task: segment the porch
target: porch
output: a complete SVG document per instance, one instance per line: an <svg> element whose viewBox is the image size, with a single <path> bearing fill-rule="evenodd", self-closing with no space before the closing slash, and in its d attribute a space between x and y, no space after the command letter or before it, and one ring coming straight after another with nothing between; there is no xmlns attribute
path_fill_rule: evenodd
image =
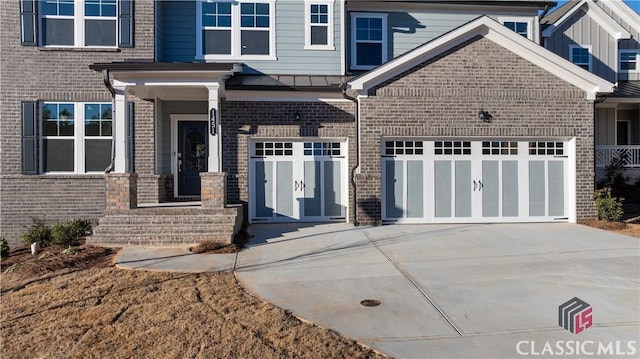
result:
<svg viewBox="0 0 640 359"><path fill-rule="evenodd" d="M640 168L640 145L596 145L596 168L603 168L610 164L614 159L622 157L624 158L626 163L625 168Z"/></svg>

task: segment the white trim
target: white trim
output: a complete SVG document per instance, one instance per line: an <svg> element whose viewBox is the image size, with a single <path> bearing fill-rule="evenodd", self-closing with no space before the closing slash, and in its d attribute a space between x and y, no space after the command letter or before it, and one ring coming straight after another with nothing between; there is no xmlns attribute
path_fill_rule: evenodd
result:
<svg viewBox="0 0 640 359"><path fill-rule="evenodd" d="M640 73L640 49L619 49L618 54L618 73L630 74L635 73ZM621 57L622 53L634 53L636 54L635 59L636 69L634 70L622 69L622 59Z"/></svg>
<svg viewBox="0 0 640 359"><path fill-rule="evenodd" d="M379 65L357 65L357 56L356 47L357 43L356 38L356 19L361 17L378 18L382 20L382 39L380 42L376 41L369 41L372 43L381 43L382 46L381 65L387 62L388 41L387 36L388 29L387 28L387 21L388 13L355 12L351 12L351 55L350 68L356 70L369 70L374 68Z"/></svg>
<svg viewBox="0 0 640 359"><path fill-rule="evenodd" d="M267 60L272 61L277 60L276 51L276 18L275 14L276 0L196 0L196 52L195 59L211 61L228 60L248 61L257 60ZM231 13L232 20L231 33L231 55L209 54L204 54L202 46L202 2L231 2ZM241 55L241 34L242 28L240 24L240 5L243 3L264 3L269 4L269 55Z"/></svg>
<svg viewBox="0 0 640 359"><path fill-rule="evenodd" d="M613 84L589 72L514 32L487 16L483 16L464 25L378 67L374 70L353 79L349 84L349 88L359 90L361 94L366 94L366 90L440 54L476 36L483 36L497 44L564 80L585 91L585 97L593 101L598 93L611 93L613 89Z"/></svg>
<svg viewBox="0 0 640 359"><path fill-rule="evenodd" d="M534 35L538 32L534 27L534 17L522 16L499 16L498 21L502 24L506 26L504 22L525 23L527 24L527 36L526 36L529 40L538 42L540 41L536 41L537 36Z"/></svg>
<svg viewBox="0 0 640 359"><path fill-rule="evenodd" d="M66 48L117 49L119 36L118 9L119 1L116 1L116 16L85 16L84 10L85 0L74 0L74 16L64 15L45 15L40 11L38 18L38 26L43 30L38 33L39 38L38 40L42 47L51 48ZM73 29L74 45L48 45L44 44L44 31L43 20L44 18L57 19L72 19L74 23ZM85 20L112 20L115 24L115 43L112 45L85 45Z"/></svg>
<svg viewBox="0 0 640 359"><path fill-rule="evenodd" d="M334 41L335 34L334 21L334 0L305 0L304 4L305 10L304 9L305 43L304 50L335 50ZM311 5L328 5L328 23L326 24L327 32L327 45L311 45L311 34L310 11ZM313 25L316 26L325 26L323 25Z"/></svg>
<svg viewBox="0 0 640 359"><path fill-rule="evenodd" d="M345 21L345 15L346 11L345 6L345 0L340 0L340 30L339 28L340 36L340 66L342 75L346 74L347 70L346 69L346 46L345 42L347 29Z"/></svg>
<svg viewBox="0 0 640 359"><path fill-rule="evenodd" d="M640 34L640 15L634 10L627 5L624 1L618 0L608 0L600 2L606 5L604 6L609 6L612 11L617 15L633 29Z"/></svg>
<svg viewBox="0 0 640 359"><path fill-rule="evenodd" d="M571 62L577 65L587 65L588 67L587 71L592 71L592 57L593 59L592 51L592 45L587 45L571 44L573 45L569 45L569 58ZM585 49L587 50L589 55L588 62L586 63L579 63L574 61L573 56L573 49Z"/></svg>
<svg viewBox="0 0 640 359"><path fill-rule="evenodd" d="M39 103L39 114L38 122L39 134L38 138L39 166L39 172L46 175L65 174L75 174L79 175L90 174L101 174L105 172L101 171L86 171L86 161L85 140L107 140L112 141L115 121L111 118L112 126L112 136L85 136L85 104L112 105L112 102L94 101L77 102L69 101L43 101ZM73 106L74 116L73 120L74 124L73 126L74 134L66 136L48 136L43 134L44 121L42 117L43 109L45 104L64 104ZM73 141L73 171L53 171L45 172L44 144L44 140L62 140ZM111 153L109 153L109 158L111 157Z"/></svg>
<svg viewBox="0 0 640 359"><path fill-rule="evenodd" d="M551 37L554 32L566 21L570 18L585 5L587 6L586 14L593 19L617 40L626 39L630 39L632 35L602 9L591 0L581 0L581 2L573 7L563 16L554 23L549 25L542 33L542 37Z"/></svg>
<svg viewBox="0 0 640 359"><path fill-rule="evenodd" d="M185 197L178 195L178 173L177 162L178 140L178 122L183 121L208 121L207 114L170 114L171 128L171 171L173 175L174 185L174 197L176 198ZM211 143L208 144L211 146Z"/></svg>

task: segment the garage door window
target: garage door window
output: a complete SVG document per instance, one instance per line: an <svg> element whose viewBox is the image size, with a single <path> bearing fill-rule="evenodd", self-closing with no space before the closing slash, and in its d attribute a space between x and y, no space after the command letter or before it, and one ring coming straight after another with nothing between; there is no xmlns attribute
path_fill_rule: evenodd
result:
<svg viewBox="0 0 640 359"><path fill-rule="evenodd" d="M518 155L518 142L502 141L482 141L482 155Z"/></svg>
<svg viewBox="0 0 640 359"><path fill-rule="evenodd" d="M436 141L434 145L434 151L435 155L468 155L472 154L470 141Z"/></svg>
<svg viewBox="0 0 640 359"><path fill-rule="evenodd" d="M423 155L423 141L385 141L385 155Z"/></svg>
<svg viewBox="0 0 640 359"><path fill-rule="evenodd" d="M291 142L258 142L255 146L255 156L293 156L292 144Z"/></svg>
<svg viewBox="0 0 640 359"><path fill-rule="evenodd" d="M529 155L545 155L564 156L564 142L529 142Z"/></svg>

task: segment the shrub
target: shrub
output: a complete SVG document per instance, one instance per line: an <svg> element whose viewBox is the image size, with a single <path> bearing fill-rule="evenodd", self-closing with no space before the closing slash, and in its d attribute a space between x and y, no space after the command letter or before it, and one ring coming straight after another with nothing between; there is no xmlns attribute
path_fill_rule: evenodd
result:
<svg viewBox="0 0 640 359"><path fill-rule="evenodd" d="M604 188L609 187L614 189L614 191L623 190L626 184L624 177L624 169L627 164L627 159L629 154L628 150L625 149L618 152L617 156L613 157L611 161L605 168L604 178L598 183L599 188Z"/></svg>
<svg viewBox="0 0 640 359"><path fill-rule="evenodd" d="M34 224L24 233L20 237L21 241L26 245L29 246L33 243L37 242L41 247L45 247L51 243L52 232L50 227L44 225L43 221L34 220Z"/></svg>
<svg viewBox="0 0 640 359"><path fill-rule="evenodd" d="M53 225L51 229L52 234L51 239L51 244L56 245L70 245L74 244L81 238L91 234L91 224L89 220L75 219L66 223L58 223Z"/></svg>
<svg viewBox="0 0 640 359"><path fill-rule="evenodd" d="M623 198L613 197L612 195L612 191L610 187L605 187L604 189L598 190L594 193L594 197L596 204L599 219L609 221L619 221L623 214L622 204Z"/></svg>
<svg viewBox="0 0 640 359"><path fill-rule="evenodd" d="M8 242L4 237L0 237L0 258L4 258L8 257L10 249L9 245L8 247Z"/></svg>

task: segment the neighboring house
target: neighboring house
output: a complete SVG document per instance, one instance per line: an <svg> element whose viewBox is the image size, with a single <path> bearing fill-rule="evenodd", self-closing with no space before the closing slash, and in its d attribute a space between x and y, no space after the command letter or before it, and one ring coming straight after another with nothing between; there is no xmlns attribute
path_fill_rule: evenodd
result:
<svg viewBox="0 0 640 359"><path fill-rule="evenodd" d="M592 0L572 0L541 19L543 44L548 49L599 76L616 84L617 88L613 93L602 97L596 104L595 134L596 144L596 173L598 179L602 178L606 166L616 157L622 155L626 157L627 165L625 175L632 184L640 179L640 16L621 0L596 1Z"/></svg>
<svg viewBox="0 0 640 359"><path fill-rule="evenodd" d="M13 241L35 217L49 222L76 217L101 218L92 241L99 243L169 244L209 239L229 242L244 220L250 223L312 222L395 223L454 223L574 221L595 216L592 194L594 187L594 102L613 91L613 83L541 47L538 12L554 6L553 1L390 1L294 0L184 1L49 0L45 1L0 2L2 46L2 184L2 235Z"/></svg>

